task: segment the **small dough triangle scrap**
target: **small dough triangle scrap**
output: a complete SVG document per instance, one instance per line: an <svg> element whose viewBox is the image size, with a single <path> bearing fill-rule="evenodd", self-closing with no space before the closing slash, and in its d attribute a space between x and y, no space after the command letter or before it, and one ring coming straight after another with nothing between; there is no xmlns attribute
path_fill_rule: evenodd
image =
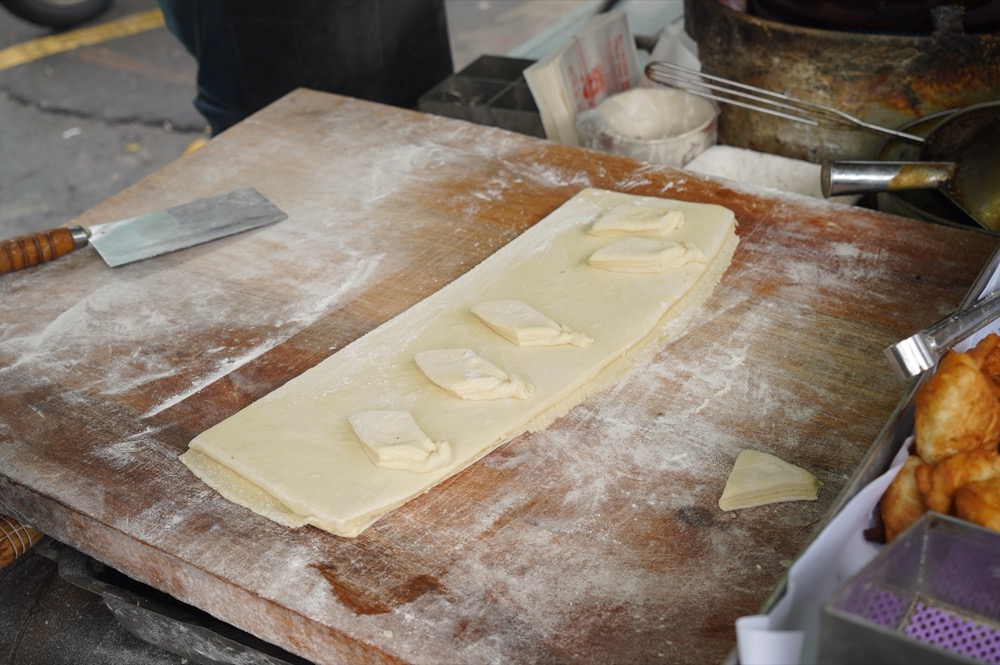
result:
<svg viewBox="0 0 1000 665"><path fill-rule="evenodd" d="M802 500L815 500L818 496L821 483L812 473L767 453L748 449L742 451L737 458L719 501L719 507L726 511L780 502Z"/></svg>

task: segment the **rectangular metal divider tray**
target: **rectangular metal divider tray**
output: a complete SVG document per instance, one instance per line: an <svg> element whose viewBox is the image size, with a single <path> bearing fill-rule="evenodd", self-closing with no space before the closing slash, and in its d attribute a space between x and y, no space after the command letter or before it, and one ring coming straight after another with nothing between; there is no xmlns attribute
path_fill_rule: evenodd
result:
<svg viewBox="0 0 1000 665"><path fill-rule="evenodd" d="M816 527L796 561L801 559L802 555L850 501L864 488L888 470L894 458L914 430L914 396L921 384L931 375L928 371L915 379L893 412L855 471L833 503L823 519ZM995 275L1000 271L1000 248L998 248L981 271L958 307L963 308L978 300L986 291ZM770 613L787 592L787 573L779 582L760 610L760 614ZM725 661L726 665L734 665L740 663L735 647ZM891 367L886 359L886 372L892 372Z"/></svg>
<svg viewBox="0 0 1000 665"><path fill-rule="evenodd" d="M425 112L510 130L541 138L546 138L537 106L523 77L523 70L535 62L531 60L484 55L458 72L450 76L422 96L418 102L418 110Z"/></svg>
<svg viewBox="0 0 1000 665"><path fill-rule="evenodd" d="M823 607L819 655L819 663L1000 663L1000 534L950 516L928 512L915 524L881 551L878 556L840 589Z"/></svg>

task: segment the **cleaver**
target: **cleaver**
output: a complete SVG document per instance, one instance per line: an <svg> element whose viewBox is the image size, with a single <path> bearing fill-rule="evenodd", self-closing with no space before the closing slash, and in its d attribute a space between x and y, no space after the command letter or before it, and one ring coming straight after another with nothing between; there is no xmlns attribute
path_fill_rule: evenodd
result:
<svg viewBox="0 0 1000 665"><path fill-rule="evenodd" d="M221 195L176 206L163 210L123 220L96 225L90 229L79 226L64 227L23 236L0 242L0 275L54 260L90 244L111 268L182 249L283 220L288 216L253 188L243 188Z"/></svg>

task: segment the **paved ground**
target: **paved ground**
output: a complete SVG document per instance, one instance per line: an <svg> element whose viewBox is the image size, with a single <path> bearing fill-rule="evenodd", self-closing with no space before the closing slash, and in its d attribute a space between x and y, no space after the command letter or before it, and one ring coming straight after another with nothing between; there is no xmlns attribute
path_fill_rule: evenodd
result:
<svg viewBox="0 0 1000 665"><path fill-rule="evenodd" d="M192 106L195 68L193 60L155 18L156 0L115 0L110 11L86 27L96 32L94 44L69 48L73 33L51 36L47 29L28 24L0 9L0 238L61 224L180 156L192 142L205 136L205 123ZM583 4L587 0L446 0L456 68L460 68L483 53L501 55ZM47 39L58 52L33 61L21 61ZM115 38L113 32L128 26L128 20L139 21L136 34Z"/></svg>
<svg viewBox="0 0 1000 665"><path fill-rule="evenodd" d="M127 37L78 48L0 70L0 231L7 235L60 224L180 156L190 143L204 134L204 122L190 105L194 87L194 62L162 26ZM46 29L27 24L0 10L0 48L24 49L24 43L50 34ZM118 0L100 22L106 23L125 16L156 10L156 0Z"/></svg>

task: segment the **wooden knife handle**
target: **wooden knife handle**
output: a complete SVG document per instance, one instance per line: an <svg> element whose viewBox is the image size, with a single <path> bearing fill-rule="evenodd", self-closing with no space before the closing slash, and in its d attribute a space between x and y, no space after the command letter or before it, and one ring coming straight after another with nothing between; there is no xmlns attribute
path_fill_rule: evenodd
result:
<svg viewBox="0 0 1000 665"><path fill-rule="evenodd" d="M59 228L21 236L0 242L0 275L30 267L56 259L87 245L89 234L82 226Z"/></svg>
<svg viewBox="0 0 1000 665"><path fill-rule="evenodd" d="M7 566L29 549L43 537L42 533L32 527L25 525L14 519L0 514L0 568Z"/></svg>

